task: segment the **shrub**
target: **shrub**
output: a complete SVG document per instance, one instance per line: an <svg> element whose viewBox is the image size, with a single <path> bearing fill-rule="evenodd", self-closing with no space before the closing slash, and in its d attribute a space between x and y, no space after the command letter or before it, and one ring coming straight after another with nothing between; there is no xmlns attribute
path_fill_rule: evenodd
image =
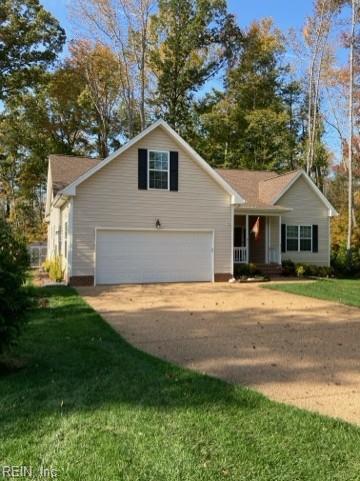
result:
<svg viewBox="0 0 360 481"><path fill-rule="evenodd" d="M282 275L287 276L294 276L296 272L296 267L294 262L289 259L284 259L282 262Z"/></svg>
<svg viewBox="0 0 360 481"><path fill-rule="evenodd" d="M64 276L64 271L62 267L62 260L60 256L56 256L51 259L47 261L46 262L46 267L50 278L55 281L58 282L62 281Z"/></svg>
<svg viewBox="0 0 360 481"><path fill-rule="evenodd" d="M0 354L9 348L20 332L25 317L24 314L29 304L29 300L27 292L24 285L28 268L30 264L28 251L24 239L17 235L5 220L0 219Z"/></svg>
<svg viewBox="0 0 360 481"><path fill-rule="evenodd" d="M299 264L296 267L296 273L297 277L303 277L305 273L305 269L303 265Z"/></svg>
<svg viewBox="0 0 360 481"><path fill-rule="evenodd" d="M235 264L234 271L234 276L236 277L240 277L245 276L249 277L261 274L261 271L257 268L255 264L251 263L249 264Z"/></svg>
<svg viewBox="0 0 360 481"><path fill-rule="evenodd" d="M51 265L51 263L50 259L47 259L43 262L42 267L47 273L49 273Z"/></svg>
<svg viewBox="0 0 360 481"><path fill-rule="evenodd" d="M352 248L349 252L344 244L342 245L332 252L331 264L334 270L336 276L343 277L360 277L360 247Z"/></svg>

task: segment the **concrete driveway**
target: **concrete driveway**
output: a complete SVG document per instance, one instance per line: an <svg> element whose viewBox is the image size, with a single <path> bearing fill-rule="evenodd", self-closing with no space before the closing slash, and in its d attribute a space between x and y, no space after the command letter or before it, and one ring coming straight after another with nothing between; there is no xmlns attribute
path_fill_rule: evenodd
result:
<svg viewBox="0 0 360 481"><path fill-rule="evenodd" d="M79 292L91 306L99 312L114 328L132 344L146 352L189 368L256 389L272 399L340 418L360 424L360 310L329 302L267 290L257 285L215 283L217 284L170 284L80 288Z"/></svg>

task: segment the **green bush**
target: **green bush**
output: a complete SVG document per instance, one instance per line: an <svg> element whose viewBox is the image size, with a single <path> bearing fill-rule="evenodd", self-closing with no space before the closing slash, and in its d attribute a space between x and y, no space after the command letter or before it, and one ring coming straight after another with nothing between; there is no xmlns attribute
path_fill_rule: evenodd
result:
<svg viewBox="0 0 360 481"><path fill-rule="evenodd" d="M11 343L15 340L19 333L25 318L24 314L29 304L29 298L24 285L26 278L27 271L30 265L28 252L25 241L15 233L9 224L4 220L0 218L0 354L10 347Z"/></svg>
<svg viewBox="0 0 360 481"><path fill-rule="evenodd" d="M337 277L360 277L360 247L353 248L349 251L347 250L346 245L342 245L332 252L331 264Z"/></svg>
<svg viewBox="0 0 360 481"><path fill-rule="evenodd" d="M56 256L51 259L46 261L45 263L46 265L45 269L46 269L48 273L50 278L55 281L58 282L62 281L64 276L64 271L62 267L62 260L60 256Z"/></svg>
<svg viewBox="0 0 360 481"><path fill-rule="evenodd" d="M303 265L299 264L296 267L296 273L297 277L301 278L302 277L305 275L305 269Z"/></svg>
<svg viewBox="0 0 360 481"><path fill-rule="evenodd" d="M250 277L261 274L261 271L257 268L255 264L251 263L247 264L235 264L234 271L234 275L236 278L245 276Z"/></svg>
<svg viewBox="0 0 360 481"><path fill-rule="evenodd" d="M282 275L287 276L295 276L296 271L296 267L294 262L289 259L284 259L282 262Z"/></svg>
<svg viewBox="0 0 360 481"><path fill-rule="evenodd" d="M47 273L49 273L51 265L51 263L50 259L47 259L43 262L42 267Z"/></svg>

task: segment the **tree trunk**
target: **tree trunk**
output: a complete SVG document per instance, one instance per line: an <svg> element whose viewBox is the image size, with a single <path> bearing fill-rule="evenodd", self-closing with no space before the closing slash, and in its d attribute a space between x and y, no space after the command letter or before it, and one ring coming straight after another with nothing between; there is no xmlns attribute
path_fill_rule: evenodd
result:
<svg viewBox="0 0 360 481"><path fill-rule="evenodd" d="M352 171L353 149L353 133L354 129L353 114L353 99L354 77L354 53L355 33L355 29L357 1L356 0L352 0L352 8L351 31L350 43L349 66L349 131L348 154L348 221L347 244L347 249L350 253L351 246L353 225L352 213L353 209L353 178Z"/></svg>

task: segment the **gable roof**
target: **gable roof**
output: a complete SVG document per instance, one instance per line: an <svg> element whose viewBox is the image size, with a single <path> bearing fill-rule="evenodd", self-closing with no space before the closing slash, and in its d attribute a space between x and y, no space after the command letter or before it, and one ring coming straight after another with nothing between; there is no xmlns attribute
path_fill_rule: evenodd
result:
<svg viewBox="0 0 360 481"><path fill-rule="evenodd" d="M178 134L164 121L161 119L156 122L147 128L109 156L101 162L98 163L74 180L59 193L70 196L76 195L76 187L84 181L104 167L117 157L121 155L151 132L159 127L163 129L183 148L202 169L232 197L232 204L240 204L244 203L244 199L242 198L241 194L231 187L222 176L221 176Z"/></svg>
<svg viewBox="0 0 360 481"><path fill-rule="evenodd" d="M102 159L67 155L49 155L49 166L51 173L52 186L54 197L60 191L66 187L90 169L99 164Z"/></svg>
<svg viewBox="0 0 360 481"><path fill-rule="evenodd" d="M326 198L310 178L302 169L282 174L270 171L253 171L237 169L216 169L233 187L241 193L246 202L240 207L246 209L285 210L282 206L277 204L283 196L302 175L308 184L314 191L329 211L329 216L337 215L336 211Z"/></svg>
<svg viewBox="0 0 360 481"><path fill-rule="evenodd" d="M259 197L265 202L271 204L275 203L276 198L289 184L294 178L298 176L299 171L293 171L288 173L280 174L276 174L260 182L258 188L259 193Z"/></svg>

